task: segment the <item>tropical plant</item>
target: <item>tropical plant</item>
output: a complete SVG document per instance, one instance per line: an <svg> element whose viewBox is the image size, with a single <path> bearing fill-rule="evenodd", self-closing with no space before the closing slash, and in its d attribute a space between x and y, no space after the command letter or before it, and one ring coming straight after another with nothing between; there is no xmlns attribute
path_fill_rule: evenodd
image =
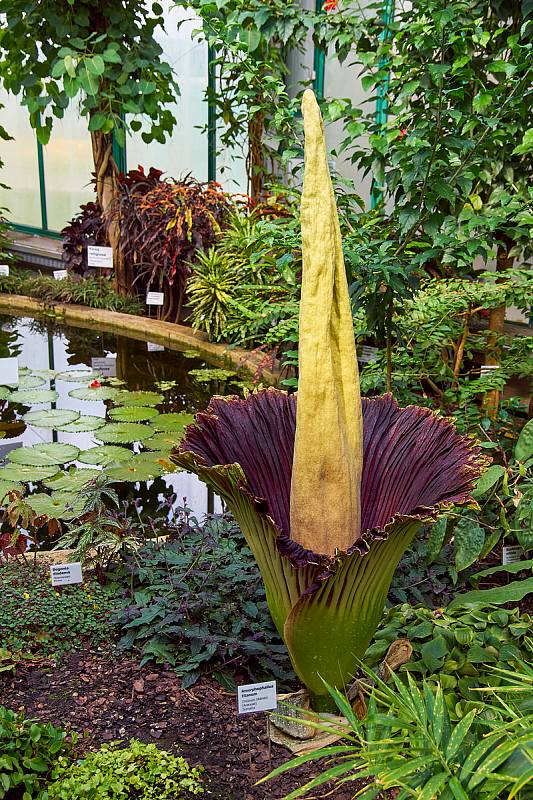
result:
<svg viewBox="0 0 533 800"><path fill-rule="evenodd" d="M259 574L252 555L234 521L226 516L208 516L200 525L187 509L174 509L171 523L164 517L155 521L156 531L169 537L166 541L150 540L138 551L138 559L126 558L125 574L130 591L130 603L117 613L116 620L121 627L120 646L140 653L143 662L170 663L181 677L184 688L194 684L204 674L210 675L234 689L234 676L237 672L252 681L274 676L282 686L295 677L290 670L287 652L270 619Z"/></svg>
<svg viewBox="0 0 533 800"><path fill-rule="evenodd" d="M443 506L466 501L484 461L472 441L459 436L451 425L428 410L414 407L401 410L390 396L360 401L352 318L338 222L319 109L312 92L307 91L303 102L306 160L302 209L303 272L300 317L300 378L298 399L277 390L260 391L244 400L213 398L206 413L199 413L174 456L177 463L200 476L224 498L245 534L265 581L267 601L275 624L286 644L297 675L309 689L315 708L331 702L320 676L338 687L348 683L378 624L395 567L423 521L435 520Z"/></svg>
<svg viewBox="0 0 533 800"><path fill-rule="evenodd" d="M108 242L105 223L102 217L102 212L98 203L90 202L80 207L80 211L73 218L62 230L62 258L70 272L79 275L84 278L96 273L95 269L88 266L87 253L87 245L107 246Z"/></svg>
<svg viewBox="0 0 533 800"><path fill-rule="evenodd" d="M133 800L141 797L145 800L184 800L203 794L202 767L190 767L184 758L162 750L152 743L148 745L132 738L126 747L119 748L115 745L104 745L97 751L89 754L83 759L74 763L65 757L60 757L53 769L52 780L40 800Z"/></svg>
<svg viewBox="0 0 533 800"><path fill-rule="evenodd" d="M381 796L383 791L392 790L397 800L493 800L504 797L526 800L530 795L531 778L533 718L529 700L533 686L533 671L522 663L515 671L494 669L494 674L502 679L501 687L483 687L479 694L481 702L456 721L450 719L444 699L444 688L438 681L435 687L423 680L420 688L409 674L406 686L392 673L392 687L370 673L366 674L374 683L365 718L359 721L347 699L336 689L327 687L336 706L347 722L343 725L329 725L326 729L330 735L334 730L346 743L324 747L294 759L271 772L262 782L308 762L324 758L329 760L318 776L286 796L283 800L294 800L332 780L336 789L356 781L366 781L355 796L368 800ZM314 727L322 729L324 724L309 722Z"/></svg>
<svg viewBox="0 0 533 800"><path fill-rule="evenodd" d="M28 108L30 122L42 144L49 142L54 117L61 119L70 103L76 101L81 116L87 118L92 147L97 199L105 217L110 241L115 251L116 288L122 295L130 289L125 283L118 251L119 227L107 215L117 191L117 166L113 152L113 138L124 148L126 130L140 131L143 125L140 119L128 120L140 116L149 120L148 128L142 134L143 140L163 142L174 126L175 119L169 108L179 93L170 65L162 60L162 48L156 39L157 28L164 25L162 5L127 0L118 12L115 3L102 3L96 8L90 0L66 4L59 0L48 3L44 18L40 8L25 0L6 0L0 3L0 12L5 15L6 23L0 44L1 56L0 78L6 90L22 97L22 103Z"/></svg>
<svg viewBox="0 0 533 800"><path fill-rule="evenodd" d="M22 712L17 713L0 705L0 799L22 798L22 800L37 800L49 780L51 772L59 758L70 758L77 734L72 734L68 742L66 733L49 723L43 724L27 718Z"/></svg>

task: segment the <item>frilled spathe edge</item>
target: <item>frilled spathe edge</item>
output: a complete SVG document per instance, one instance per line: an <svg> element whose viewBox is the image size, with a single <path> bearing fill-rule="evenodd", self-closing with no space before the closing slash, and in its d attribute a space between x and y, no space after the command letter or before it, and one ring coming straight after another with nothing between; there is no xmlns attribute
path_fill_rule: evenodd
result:
<svg viewBox="0 0 533 800"><path fill-rule="evenodd" d="M213 397L206 412L199 413L172 457L176 463L214 483L228 470L240 469L241 478L235 488L249 498L257 513L267 518L275 532L278 551L297 569L311 564L324 569L326 578L340 558L353 553L366 554L373 541L385 539L395 526L410 521L423 523L435 520L445 509L469 501L474 482L488 462L471 438L458 434L453 423L428 409L412 406L401 409L391 395L363 400L364 462L361 491L363 532L346 552L332 557L308 551L290 537L290 488L295 429L296 396L272 388L255 393L244 399L237 397Z"/></svg>

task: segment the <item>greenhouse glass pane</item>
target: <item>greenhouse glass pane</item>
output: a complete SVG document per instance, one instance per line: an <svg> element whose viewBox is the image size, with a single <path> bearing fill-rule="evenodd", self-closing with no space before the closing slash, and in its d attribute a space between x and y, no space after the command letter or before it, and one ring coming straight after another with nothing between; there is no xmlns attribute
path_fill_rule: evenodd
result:
<svg viewBox="0 0 533 800"><path fill-rule="evenodd" d="M0 182L7 185L10 189L0 188L0 207L8 209L6 216L11 221L36 227L41 227L41 215L36 136L30 125L28 110L20 105L20 99L1 90L0 95L0 104L5 105L0 111L0 123L14 139L10 141L0 140L0 160L5 163L0 172Z"/></svg>
<svg viewBox="0 0 533 800"><path fill-rule="evenodd" d="M128 135L126 148L128 169L135 168L140 164L147 170L152 166L162 170L169 176L177 178L189 173L200 180L207 180L208 160L207 133L202 130L207 124L207 104L204 98L207 85L208 64L207 43L192 39L192 31L201 27L201 23L191 12L179 7L170 7L170 2L164 2L165 31L157 30L156 37L164 49L164 57L173 68L181 94L170 109L177 121L173 134L164 144L154 142L147 144L141 139L141 132ZM143 128L148 128L145 122Z"/></svg>
<svg viewBox="0 0 533 800"><path fill-rule="evenodd" d="M59 231L77 212L81 204L95 199L95 192L91 185L92 159L90 137L87 127L87 119L79 116L76 105L71 105L66 111L63 119L55 120L50 140L44 149L44 162L48 225L49 229Z"/></svg>

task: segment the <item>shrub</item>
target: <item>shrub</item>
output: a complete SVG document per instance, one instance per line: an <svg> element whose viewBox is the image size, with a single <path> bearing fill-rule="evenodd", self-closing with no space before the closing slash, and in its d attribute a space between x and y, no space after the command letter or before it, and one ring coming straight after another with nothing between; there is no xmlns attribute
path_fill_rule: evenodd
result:
<svg viewBox="0 0 533 800"><path fill-rule="evenodd" d="M37 797L49 779L52 768L60 757L65 759L71 752L75 737L73 733L71 744L67 739L67 734L50 723L42 724L25 718L22 713L17 713L0 706L0 799L13 800L30 800Z"/></svg>
<svg viewBox="0 0 533 800"><path fill-rule="evenodd" d="M96 274L100 271L88 267L87 252L87 245L109 246L108 240L100 206L94 202L90 202L80 207L80 211L61 231L63 238L63 250L62 257L68 269L72 272L83 277Z"/></svg>
<svg viewBox="0 0 533 800"><path fill-rule="evenodd" d="M111 627L110 616L117 602L111 590L87 579L83 585L64 586L58 591L51 586L49 571L42 564L33 568L15 561L3 565L0 571L0 593L2 600L0 607L0 647L17 652L26 652L35 655L58 655L80 647L88 641L95 646L104 644L110 640Z"/></svg>
<svg viewBox="0 0 533 800"><path fill-rule="evenodd" d="M53 772L53 780L40 800L132 800L137 797L146 800L184 800L204 793L201 781L202 767L191 768L183 758L159 749L153 744L145 744L133 739L125 749L105 745L98 751L90 754L80 762L73 764L61 757Z"/></svg>
<svg viewBox="0 0 533 800"><path fill-rule="evenodd" d="M275 629L269 614L259 573L252 556L234 522L227 517L215 516L207 519L201 527L195 519L186 519L182 528L166 543L149 542L131 561L129 568L134 584L134 602L118 612L118 622L122 628L121 647L139 650L143 663L150 660L174 665L185 686L193 685L202 673L209 672L229 686L233 686L232 671L241 670L253 679L272 675L283 683L293 678L286 650Z"/></svg>

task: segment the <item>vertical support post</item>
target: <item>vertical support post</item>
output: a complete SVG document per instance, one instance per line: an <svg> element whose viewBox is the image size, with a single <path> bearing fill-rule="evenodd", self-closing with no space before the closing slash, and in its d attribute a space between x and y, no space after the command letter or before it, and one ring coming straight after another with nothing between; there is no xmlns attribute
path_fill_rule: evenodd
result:
<svg viewBox="0 0 533 800"><path fill-rule="evenodd" d="M44 153L42 144L36 139L37 148L38 168L40 201L41 215L41 224L44 232L48 232L48 219L47 214L46 189L44 163Z"/></svg>
<svg viewBox="0 0 533 800"><path fill-rule="evenodd" d="M325 51L315 46L313 60L313 70L314 74L313 81L313 89L318 99L322 99L324 95L325 65ZM321 12L323 9L323 0L315 0L315 9L317 13Z"/></svg>
<svg viewBox="0 0 533 800"><path fill-rule="evenodd" d="M216 56L216 50L211 44L208 48L208 90L207 94L208 100L208 114L207 135L208 157L208 181L216 181L217 177L217 160L216 156L217 140L217 133L216 129L217 123L217 119L216 108L214 98L216 91L216 67L214 63Z"/></svg>
<svg viewBox="0 0 533 800"><path fill-rule="evenodd" d="M119 172L124 173L127 171L127 161L126 140L122 147L117 140L114 129L112 135L112 151L113 159L116 165Z"/></svg>
<svg viewBox="0 0 533 800"><path fill-rule="evenodd" d="M375 118L376 126L381 129L386 125L388 114L388 110L387 95L389 83L389 71L383 81L377 86L377 92ZM394 17L394 0L385 0L383 8L382 18L384 25L383 31L380 36L381 41L386 41L390 36L390 24ZM383 187L378 185L373 177L371 188L371 208L373 209L378 205L382 198L383 194ZM380 70L386 67L387 63L386 59L382 58L379 63Z"/></svg>

